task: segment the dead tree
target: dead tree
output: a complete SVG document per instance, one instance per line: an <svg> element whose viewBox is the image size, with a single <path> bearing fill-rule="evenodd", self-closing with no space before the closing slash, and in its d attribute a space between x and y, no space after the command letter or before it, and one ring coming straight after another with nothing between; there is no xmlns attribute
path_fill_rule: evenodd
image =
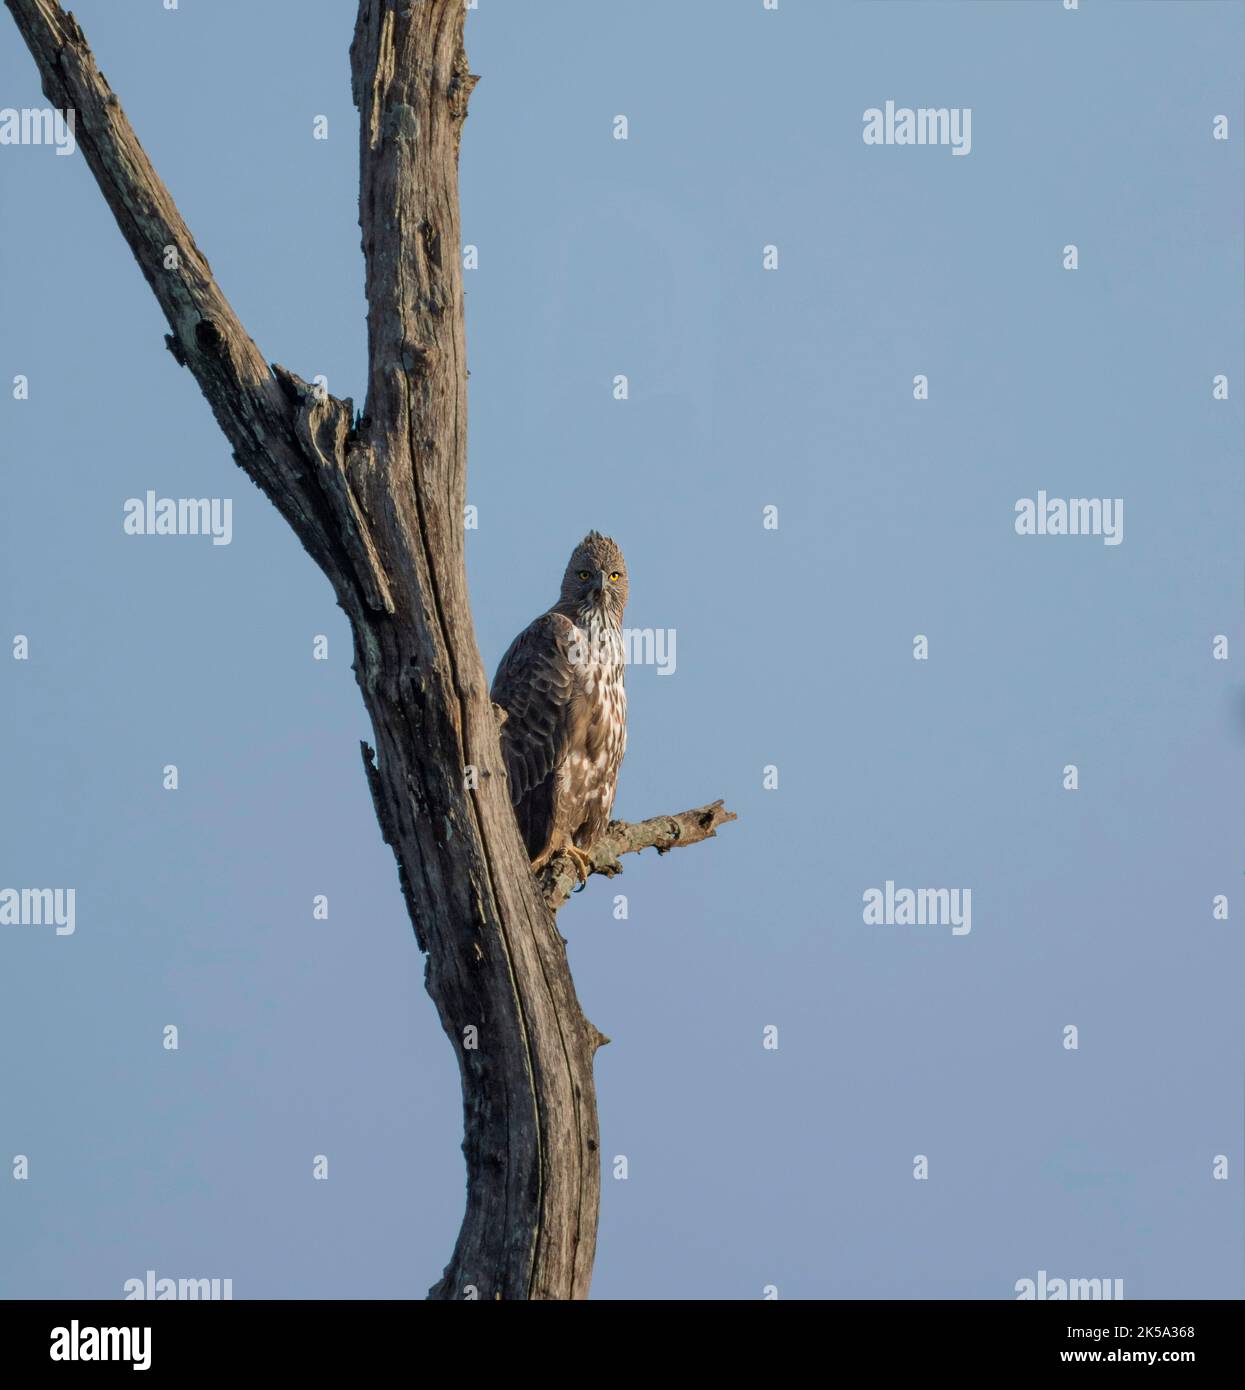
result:
<svg viewBox="0 0 1245 1390"><path fill-rule="evenodd" d="M432 1298L581 1298L587 1294L594 1256L600 1173L592 1056L604 1040L580 1010L554 914L574 884L566 860L552 863L539 882L530 870L508 798L497 727L471 621L464 563L466 373L457 164L461 133L473 84L463 46L464 0L361 0L350 56L354 100L360 115L360 220L366 267L369 373L363 414L265 358L238 320L96 63L76 20L52 0L5 0L34 58L49 102L75 112L77 142L170 326L166 342L176 362L193 373L241 467L277 508L329 579L353 629L354 668L375 735L362 755L383 837L393 849L406 906L426 962L426 984L459 1060L465 1109L466 1211L456 1247ZM697 843L734 816L719 803L633 825L614 823L593 854L593 872L613 874L621 853ZM478 1029L478 1048L463 1048L467 1027Z"/></svg>

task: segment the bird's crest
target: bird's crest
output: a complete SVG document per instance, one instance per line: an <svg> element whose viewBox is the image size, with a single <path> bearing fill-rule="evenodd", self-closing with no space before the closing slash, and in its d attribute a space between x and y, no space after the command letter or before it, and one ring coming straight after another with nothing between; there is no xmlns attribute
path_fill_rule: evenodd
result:
<svg viewBox="0 0 1245 1390"><path fill-rule="evenodd" d="M575 549L575 553L585 552L605 561L622 560L622 550L613 539L594 529L589 531Z"/></svg>

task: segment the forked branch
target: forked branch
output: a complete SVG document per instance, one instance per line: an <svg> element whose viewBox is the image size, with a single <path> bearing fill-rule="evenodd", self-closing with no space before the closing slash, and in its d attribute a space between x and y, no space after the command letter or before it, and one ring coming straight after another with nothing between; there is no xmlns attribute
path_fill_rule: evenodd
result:
<svg viewBox="0 0 1245 1390"><path fill-rule="evenodd" d="M467 410L456 156L473 78L463 50L464 0L360 0L351 56L352 88L360 114L360 212L367 282L369 341L368 400L357 428L352 402L334 399L284 368L269 365L232 310L101 72L75 19L52 0L5 0L36 61L48 100L75 113L76 140L169 324L166 342L176 360L193 373L240 465L280 510L329 579L352 625L356 675L374 732L362 755L382 832L395 855L405 902L421 949L428 954L427 985L459 1064L464 1095L467 1207L455 1250L431 1296L439 1298L581 1298L587 1296L595 1247L601 1161L591 1058L604 1039L580 1010L554 914L576 883L563 860L533 878L507 794L497 731L471 622L463 550ZM734 816L718 802L680 815L611 826L592 854L592 872L613 875L620 855L651 847L661 851L706 840ZM468 784L468 765L483 775Z"/></svg>

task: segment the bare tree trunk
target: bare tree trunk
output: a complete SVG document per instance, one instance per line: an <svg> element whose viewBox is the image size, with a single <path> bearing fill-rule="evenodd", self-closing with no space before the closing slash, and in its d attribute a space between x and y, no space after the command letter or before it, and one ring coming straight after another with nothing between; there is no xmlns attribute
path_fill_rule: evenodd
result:
<svg viewBox="0 0 1245 1390"><path fill-rule="evenodd" d="M366 407L356 427L352 401L332 398L264 358L234 314L91 55L80 27L54 0L5 0L39 67L48 100L76 111L76 139L170 325L169 350L197 379L239 463L285 517L328 577L352 626L356 675L374 728L375 752L364 744L364 761L384 839L392 846L416 938L427 955L426 983L459 1060L464 1098L468 1204L455 1251L431 1297L580 1298L587 1296L594 1255L600 1172L592 1061L603 1038L580 1010L554 914L573 883L565 862L554 861L539 883L528 866L509 801L497 725L473 631L465 575L466 374L457 171L460 135L473 83L463 49L463 0L361 0L351 53L352 85L361 120L360 218L366 262L370 364ZM595 872L617 873L616 855L649 846L663 850L709 837L732 815L716 805L610 830L593 854Z"/></svg>

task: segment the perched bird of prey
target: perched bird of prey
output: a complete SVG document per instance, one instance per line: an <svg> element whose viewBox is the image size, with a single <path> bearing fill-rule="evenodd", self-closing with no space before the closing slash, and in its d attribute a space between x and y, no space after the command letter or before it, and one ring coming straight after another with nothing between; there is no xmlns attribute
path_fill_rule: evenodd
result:
<svg viewBox="0 0 1245 1390"><path fill-rule="evenodd" d="M541 869L555 854L566 851L583 881L589 873L588 852L609 822L626 741L626 710L622 619L628 593L628 578L622 552L613 540L592 530L576 548L565 570L558 602L519 634L501 659L490 697L506 714L500 733L511 798L533 869Z"/></svg>

